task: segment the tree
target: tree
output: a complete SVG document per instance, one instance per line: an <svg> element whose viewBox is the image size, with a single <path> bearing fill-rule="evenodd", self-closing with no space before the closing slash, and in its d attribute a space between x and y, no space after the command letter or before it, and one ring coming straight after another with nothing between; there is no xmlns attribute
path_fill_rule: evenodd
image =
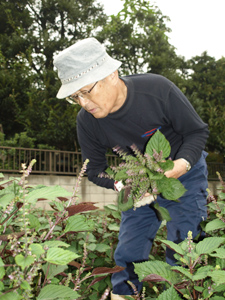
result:
<svg viewBox="0 0 225 300"><path fill-rule="evenodd" d="M165 22L168 18L162 15L161 11L157 7L150 5L149 1L143 0L125 0L123 9L115 16L112 15L110 21L105 25L103 32L98 33L98 38L102 41L104 41L110 54L122 62L121 73L124 75L147 72L150 72L163 75L167 77L177 84L180 82L181 78L177 71L182 65L184 62L182 57L178 58L175 52L175 48L169 43L167 33L171 30L167 27Z"/></svg>
<svg viewBox="0 0 225 300"><path fill-rule="evenodd" d="M204 52L201 56L197 56L188 61L190 76L186 83L186 90L193 105L205 122L209 124L210 135L208 140L207 145L209 151L216 151L224 154L225 142L225 128L224 124L225 108L225 84L224 80L225 76L225 58L223 57L218 60Z"/></svg>
<svg viewBox="0 0 225 300"><path fill-rule="evenodd" d="M37 143L48 143L49 140L52 146L60 148L74 149L74 142L76 145L76 136L75 129L77 109L69 107L69 104L55 98L60 84L53 66L53 58L54 54L72 44L77 40L96 34L100 30L106 19L101 6L93 0L63 1L65 0L33 0L11 1L8 0L0 2L0 16L2 21L0 27L0 36L1 64L0 77L2 79L0 86L0 116L4 131L8 138L17 132L24 131L29 132L29 136L37 138ZM65 133L65 123L67 123L66 127L70 128L67 135ZM53 135L54 127L56 132ZM66 120L62 119L66 116Z"/></svg>

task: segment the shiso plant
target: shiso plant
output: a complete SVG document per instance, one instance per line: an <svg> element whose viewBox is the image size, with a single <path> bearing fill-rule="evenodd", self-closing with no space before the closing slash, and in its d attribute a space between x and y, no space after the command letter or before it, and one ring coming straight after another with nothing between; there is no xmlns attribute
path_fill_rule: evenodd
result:
<svg viewBox="0 0 225 300"><path fill-rule="evenodd" d="M134 269L139 278L139 280L152 285L152 289L160 300L169 299L177 300L181 299L200 300L225 300L225 208L225 183L219 173L217 172L218 177L222 186L218 188L219 192L217 196L213 195L208 189L208 218L201 225L206 233L206 237L198 243L193 239L192 232L189 231L187 237L183 242L176 244L170 241L163 239L159 239L164 245L174 250L177 261L177 266L171 266L160 260L153 260L141 263L134 264Z"/></svg>
<svg viewBox="0 0 225 300"><path fill-rule="evenodd" d="M115 218L108 217L91 202L79 202L78 193L80 182L85 172L88 161L85 161L76 182L73 192L69 192L59 186L46 186L40 185L32 187L28 183L28 177L36 160L32 160L28 167L22 163L22 176L18 178L11 178L0 182L0 300L6 300L35 299L39 300L56 299L78 299L103 300L107 298L111 288L109 275L125 268L117 266L112 266L113 262L112 257L117 237L118 225L114 223L117 216L116 211L113 212ZM36 204L41 200L48 200L52 210L46 210L42 208L37 208ZM0 178L5 177L0 172ZM91 213L96 209L96 214Z"/></svg>
<svg viewBox="0 0 225 300"><path fill-rule="evenodd" d="M174 178L168 178L164 175L166 171L171 170L175 164L173 162L169 157L171 150L170 144L163 134L158 129L147 143L144 153L142 153L135 145L131 145L133 155L124 151L118 146L113 149L121 158L122 162L117 166L111 166L105 170L106 175L102 174L101 175L118 181L122 181L124 187L120 192L118 198L118 205L121 211L125 211L133 207L135 209L142 204L147 204L143 200L147 192L153 196L150 201L154 201L155 208L163 215L165 215L165 209L160 208L156 201L157 195L161 194L166 199L176 201L184 194L186 190L180 181Z"/></svg>
<svg viewBox="0 0 225 300"><path fill-rule="evenodd" d="M224 300L225 292L225 281L224 258L225 250L224 245L225 241L225 237L207 237L203 240L197 243L193 242L192 232L188 232L188 236L182 243L176 244L167 240L162 240L164 244L176 252L175 256L177 260L177 266L171 266L165 262L156 260L139 263L134 263L134 268L135 272L138 276L140 281L154 283L154 287L153 289L157 295L157 299L163 300L168 299L179 300L183 299L198 300ZM161 293L157 287L157 286L164 291Z"/></svg>

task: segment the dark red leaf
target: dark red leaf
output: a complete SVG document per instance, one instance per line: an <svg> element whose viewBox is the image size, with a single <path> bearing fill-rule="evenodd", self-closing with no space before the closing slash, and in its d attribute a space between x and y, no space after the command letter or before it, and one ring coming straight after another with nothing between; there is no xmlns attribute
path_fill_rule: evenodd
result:
<svg viewBox="0 0 225 300"><path fill-rule="evenodd" d="M57 197L60 201L65 202L69 200L69 198L63 197Z"/></svg>
<svg viewBox="0 0 225 300"><path fill-rule="evenodd" d="M68 265L74 266L75 267L79 269L81 266L81 264L77 262L73 261L71 261Z"/></svg>
<svg viewBox="0 0 225 300"><path fill-rule="evenodd" d="M68 265L74 266L75 267L79 269L81 269L79 268L83 265L79 263L74 261L71 261ZM92 270L92 268L88 266L84 268L84 271L89 271L91 268Z"/></svg>
<svg viewBox="0 0 225 300"><path fill-rule="evenodd" d="M60 275L66 277L68 277L68 274L64 272L62 272L57 275Z"/></svg>
<svg viewBox="0 0 225 300"><path fill-rule="evenodd" d="M96 278L90 283L90 285L88 287L88 289L95 284L95 283L100 281L106 278L108 276L104 276Z"/></svg>
<svg viewBox="0 0 225 300"><path fill-rule="evenodd" d="M124 267L116 266L114 268L102 267L98 267L93 270L92 275L107 274L111 274L119 272L125 269Z"/></svg>
<svg viewBox="0 0 225 300"><path fill-rule="evenodd" d="M167 281L166 279L158 275L154 274L150 274L146 276L142 281L146 281L155 282Z"/></svg>
<svg viewBox="0 0 225 300"><path fill-rule="evenodd" d="M23 203L21 202L17 202L16 205L19 210L23 205Z"/></svg>
<svg viewBox="0 0 225 300"><path fill-rule="evenodd" d="M82 202L84 203L80 203L76 205L73 205L65 209L68 211L68 215L71 216L75 215L75 214L83 212L88 211L99 209L99 208L93 205L96 203L88 202Z"/></svg>
<svg viewBox="0 0 225 300"><path fill-rule="evenodd" d="M176 288L179 289L183 289L187 288L187 286L191 283L189 281L186 281L176 284L175 285Z"/></svg>

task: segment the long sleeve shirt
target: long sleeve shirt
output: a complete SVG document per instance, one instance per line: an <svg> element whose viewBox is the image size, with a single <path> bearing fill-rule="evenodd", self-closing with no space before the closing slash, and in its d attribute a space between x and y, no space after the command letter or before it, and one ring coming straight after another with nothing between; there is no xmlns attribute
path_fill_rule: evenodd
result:
<svg viewBox="0 0 225 300"><path fill-rule="evenodd" d="M144 152L147 143L156 130L160 130L169 142L171 147L171 152L170 156L173 160L183 158L190 162L193 167L199 159L204 148L209 134L207 125L201 119L183 93L170 81L163 76L152 74L139 74L123 77L121 78L127 86L127 97L122 107L114 113L110 113L107 117L96 119L89 113L82 108L79 113L77 119L77 126L78 138L81 148L83 159L89 158L87 172L89 180L100 186L113 189L114 181L110 179L97 177L102 172L107 168L106 153L108 149L117 146L131 154L130 146L135 144L140 151Z"/></svg>

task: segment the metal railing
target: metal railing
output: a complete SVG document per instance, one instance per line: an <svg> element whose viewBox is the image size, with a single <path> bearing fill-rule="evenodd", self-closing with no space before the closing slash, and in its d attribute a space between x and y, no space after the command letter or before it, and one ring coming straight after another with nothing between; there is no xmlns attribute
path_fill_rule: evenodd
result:
<svg viewBox="0 0 225 300"><path fill-rule="evenodd" d="M21 164L24 163L28 165L32 159L36 159L36 163L34 165L32 169L32 174L72 175L78 176L79 173L82 166L82 160L81 153L79 152L51 150L38 149L0 146L0 172L17 173L21 170ZM208 162L209 180L218 180L217 171L225 180L225 164L219 163L211 163L213 162L209 163ZM120 159L115 155L107 155L108 165L118 165Z"/></svg>
<svg viewBox="0 0 225 300"><path fill-rule="evenodd" d="M56 150L50 150L38 149L0 146L0 172L17 173L21 170L21 164L24 163L28 166L28 165L32 159L37 160L32 169L32 174L72 175L78 175L82 166L82 159L81 152L64 151ZM119 160L118 156L112 155L107 155L108 165L117 165Z"/></svg>
<svg viewBox="0 0 225 300"><path fill-rule="evenodd" d="M225 163L217 163L213 162L209 162L207 163L208 169L208 177L209 181L215 181L219 180L217 174L218 171L225 182Z"/></svg>

